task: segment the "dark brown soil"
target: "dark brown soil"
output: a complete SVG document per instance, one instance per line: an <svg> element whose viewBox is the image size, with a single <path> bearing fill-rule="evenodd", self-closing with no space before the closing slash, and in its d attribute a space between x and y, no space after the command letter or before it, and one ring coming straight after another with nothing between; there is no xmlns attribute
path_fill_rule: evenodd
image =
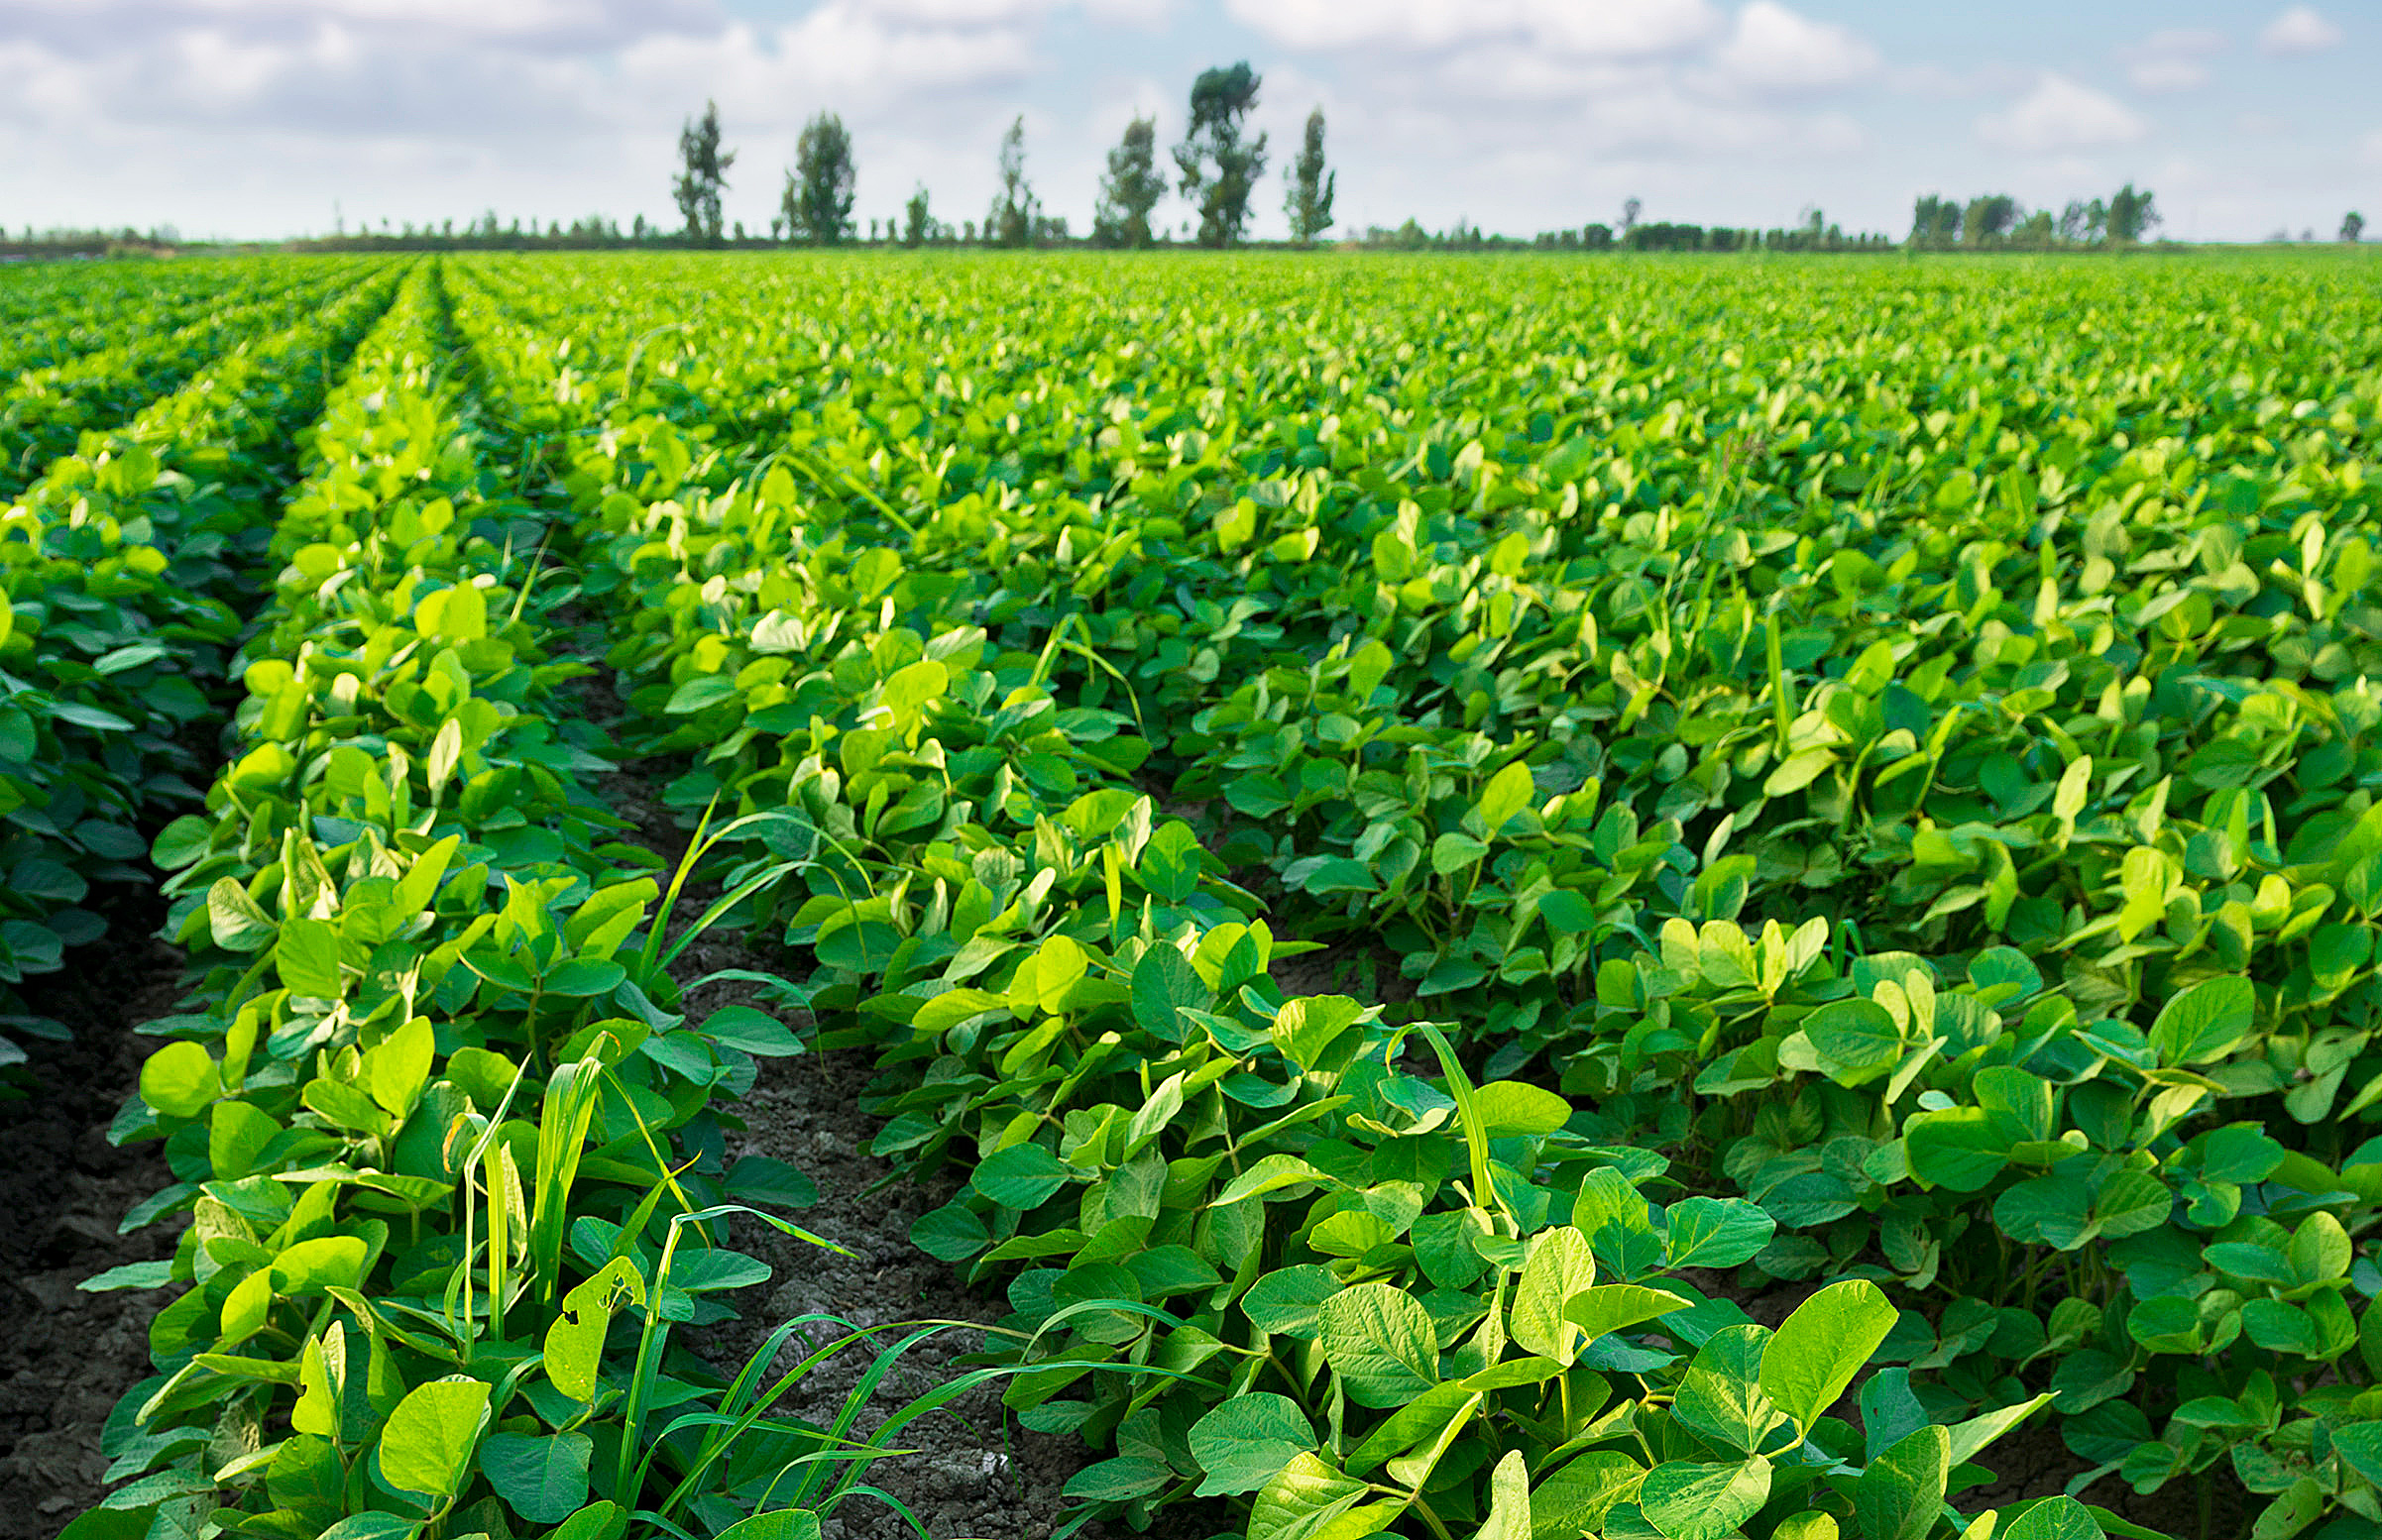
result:
<svg viewBox="0 0 2382 1540"><path fill-rule="evenodd" d="M696 1350L725 1375L735 1374L780 1324L796 1317L827 1314L862 1329L938 1321L989 1323L1009 1313L997 1290L968 1290L950 1266L913 1247L908 1234L917 1217L950 1197L949 1180L935 1189L889 1178L893 1167L866 1152L880 1125L857 1106L873 1070L865 1053L845 1052L764 1061L751 1093L723 1109L745 1124L730 1141L729 1156L761 1155L787 1162L811 1177L820 1191L818 1204L789 1217L843 1250L843 1255L747 1222L736 1230L736 1246L770 1263L773 1278L735 1297L742 1319L694 1335ZM1075 1439L1033 1434L1005 1413L996 1380L900 1429L888 1445L908 1452L870 1464L865 1479L915 1515L934 1540L1047 1540L1067 1522L1066 1481L1095 1457ZM865 1439L903 1405L969 1369L954 1360L983 1349L982 1332L951 1328L915 1345L894 1362L852 1426L851 1437ZM809 1372L774 1406L778 1414L831 1424L878 1352L910 1334L899 1328L849 1348ZM765 940L714 932L691 943L672 971L687 981L725 968L784 973L795 960ZM676 860L687 837L644 778L631 773L605 779L606 804L639 825L633 839ZM825 1520L822 1540L913 1540L919 1531L881 1499L855 1495ZM697 990L682 1006L694 1020L727 1004L759 1003L750 983L724 983ZM1193 1540L1223 1528L1214 1514L1193 1514L1156 1533ZM677 918L700 916L717 893L690 884ZM810 1350L790 1341L772 1366L772 1376L791 1371ZM812 1347L823 1347L847 1332L824 1324L806 1330ZM1111 1532L1096 1523L1076 1531L1086 1540L1103 1540Z"/></svg>
<svg viewBox="0 0 2382 1540"><path fill-rule="evenodd" d="M2208 1473L2210 1506L2208 1527L2202 1527L2200 1486L2196 1478L2177 1479L2150 1494L2138 1494L2114 1475L2103 1478L2075 1495L2085 1502L2107 1509L2130 1522L2178 1540L2240 1540L2249 1535L2258 1502L2239 1484L2227 1463ZM2069 1482L2092 1467L2068 1449L2048 1414L2039 1415L1982 1452L1977 1463L1996 1473L1993 1484L1956 1494L1953 1501L1963 1512L1974 1513L2025 1498L2065 1493Z"/></svg>
<svg viewBox="0 0 2382 1540"><path fill-rule="evenodd" d="M108 1462L100 1453L101 1428L119 1395L149 1373L147 1322L167 1300L164 1290L85 1293L75 1285L112 1265L170 1256L182 1221L168 1220L128 1237L116 1232L127 1210L171 1182L158 1144L119 1150L105 1135L155 1042L133 1035L135 1025L170 1012L181 981L180 952L145 935L156 917L126 914L107 940L70 954L64 972L34 981L27 992L36 1009L65 1024L75 1035L70 1043L27 1043L31 1060L21 1071L32 1094L0 1105L0 1256L7 1299L0 1306L0 1540L46 1540L103 1495Z"/></svg>

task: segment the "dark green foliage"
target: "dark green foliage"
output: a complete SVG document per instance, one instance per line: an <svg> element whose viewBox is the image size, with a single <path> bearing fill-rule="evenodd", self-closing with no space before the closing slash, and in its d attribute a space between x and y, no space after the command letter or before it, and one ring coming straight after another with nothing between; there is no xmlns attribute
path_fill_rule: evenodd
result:
<svg viewBox="0 0 2382 1540"><path fill-rule="evenodd" d="M1303 149L1292 165L1286 207L1293 240L1304 245L1327 233L1332 221L1332 207L1336 185L1336 171L1326 171L1324 155L1325 121L1320 106L1312 110L1305 124Z"/></svg>
<svg viewBox="0 0 2382 1540"><path fill-rule="evenodd" d="M791 238L805 244L831 246L843 243L852 233L851 209L854 201L856 177L851 138L838 115L822 112L808 122L798 139L795 165L787 172L781 198L781 212Z"/></svg>
<svg viewBox="0 0 2382 1540"><path fill-rule="evenodd" d="M1262 79L1244 59L1229 68L1212 67L1201 72L1192 86L1189 124L1184 141L1175 148L1174 157L1180 175L1179 189L1199 213L1197 240L1207 247L1226 247L1240 240L1247 222L1249 201L1265 165L1267 136L1261 133L1252 142L1244 137L1246 116L1256 103Z"/></svg>
<svg viewBox="0 0 2382 1540"><path fill-rule="evenodd" d="M905 206L900 238L902 245L914 249L937 238L939 227L930 210L928 190L920 183Z"/></svg>
<svg viewBox="0 0 2382 1540"><path fill-rule="evenodd" d="M685 124L679 142L681 169L673 184L673 196L689 239L719 243L723 230L722 194L737 154L722 151L722 129L716 104L709 101L702 119Z"/></svg>
<svg viewBox="0 0 2382 1540"><path fill-rule="evenodd" d="M1136 117L1126 128L1118 146L1109 152L1092 233L1095 245L1136 249L1152 244L1151 214L1165 193L1165 179L1156 166L1156 127L1154 119Z"/></svg>
<svg viewBox="0 0 2382 1540"><path fill-rule="evenodd" d="M1031 244L1037 232L1039 203L1026 179L1023 120L1020 114L1003 135L999 158L1000 187L988 211L983 228L986 245L1015 248Z"/></svg>

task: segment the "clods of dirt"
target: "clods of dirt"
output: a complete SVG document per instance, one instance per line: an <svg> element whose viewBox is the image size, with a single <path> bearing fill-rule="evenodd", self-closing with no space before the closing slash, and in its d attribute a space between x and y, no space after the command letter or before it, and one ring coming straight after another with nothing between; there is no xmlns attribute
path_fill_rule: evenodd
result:
<svg viewBox="0 0 2382 1540"><path fill-rule="evenodd" d="M149 1319L167 1300L163 1289L83 1293L78 1283L115 1265L170 1256L181 1221L168 1220L126 1237L116 1231L132 1206L170 1183L160 1145L114 1148L105 1133L136 1082L140 1065L155 1045L132 1028L170 1011L183 974L180 952L141 935L155 919L134 916L119 924L108 941L70 953L65 971L37 980L27 992L36 1009L69 1027L71 1042L27 1042L31 1061L19 1071L30 1094L0 1104L0 1540L46 1540L103 1496L108 1460L100 1454L101 1430L119 1395L150 1373L147 1334Z"/></svg>

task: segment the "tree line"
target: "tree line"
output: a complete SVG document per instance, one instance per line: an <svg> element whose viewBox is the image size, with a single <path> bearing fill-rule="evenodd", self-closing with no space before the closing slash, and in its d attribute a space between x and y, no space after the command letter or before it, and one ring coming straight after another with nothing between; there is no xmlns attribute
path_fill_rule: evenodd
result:
<svg viewBox="0 0 2382 1540"><path fill-rule="evenodd" d="M1173 188L1191 208L1197 244L1219 248L1241 244L1268 159L1268 135L1247 128L1263 79L1245 60L1201 71L1191 87L1186 137L1172 148ZM869 221L868 239L911 247L964 243L1015 248L1073 241L1065 216L1046 213L1027 175L1023 115L1012 121L998 148L998 188L983 220L952 226L935 215L927 187L917 185L898 220ZM860 235L853 213L857 179L852 139L838 113L822 110L801 131L769 230L769 241L821 246L845 245ZM1152 217L1169 191L1169 177L1158 165L1157 120L1136 115L1108 155L1089 240L1095 246L1129 249L1150 246L1165 238ZM687 241L711 246L729 243L722 205L737 153L726 148L716 101L683 126L672 192ZM1285 208L1295 242L1309 244L1330 229L1337 174L1326 163L1324 114L1318 105L1306 119L1302 149L1287 167ZM750 241L738 223L733 239Z"/></svg>
<svg viewBox="0 0 2382 1540"><path fill-rule="evenodd" d="M2037 250L2065 247L2126 246L2149 240L2163 222L2152 190L2136 188L2130 181L2108 198L2070 199L2056 217L2047 207L2029 211L2009 194L1985 194L1963 201L1929 193L1915 199L1908 246L1929 249L2006 249Z"/></svg>

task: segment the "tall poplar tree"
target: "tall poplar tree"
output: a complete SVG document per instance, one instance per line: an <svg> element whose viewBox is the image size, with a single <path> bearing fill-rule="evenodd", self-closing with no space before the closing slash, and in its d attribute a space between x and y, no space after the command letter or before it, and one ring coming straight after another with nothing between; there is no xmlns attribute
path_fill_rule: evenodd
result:
<svg viewBox="0 0 2382 1540"><path fill-rule="evenodd" d="M726 174L736 160L735 152L722 152L722 130L716 102L708 102L702 119L684 124L679 143L682 170L673 183L674 197L689 239L718 243L722 237L722 193L727 184Z"/></svg>
<svg viewBox="0 0 2382 1540"><path fill-rule="evenodd" d="M1175 148L1174 158L1181 174L1179 188L1199 212L1198 240L1205 245L1222 248L1240 241L1247 222L1249 201L1266 163L1267 136L1260 132L1253 141L1244 138L1245 119L1256 104L1262 79L1244 59L1229 68L1211 67L1196 77L1191 96L1191 119L1185 140Z"/></svg>
<svg viewBox="0 0 2382 1540"><path fill-rule="evenodd" d="M853 228L851 216L856 180L851 137L838 115L822 111L807 124L798 140L795 165L787 171L781 202L782 212L794 240L831 247L845 240Z"/></svg>
<svg viewBox="0 0 2382 1540"><path fill-rule="evenodd" d="M1107 154L1107 169L1095 214L1092 236L1096 245L1137 249L1152 244L1151 213L1164 196L1166 183L1156 165L1156 120L1137 116L1126 128L1119 144Z"/></svg>
<svg viewBox="0 0 2382 1540"><path fill-rule="evenodd" d="M1002 139L999 160L1000 190L989 208L984 225L986 245L1020 247L1030 244L1035 235L1038 203L1025 177L1022 114L1014 120Z"/></svg>
<svg viewBox="0 0 2382 1540"><path fill-rule="evenodd" d="M1325 116L1318 104L1306 119L1303 151L1292 164L1286 208L1294 240L1305 245L1330 230L1337 172L1326 170L1324 150Z"/></svg>

